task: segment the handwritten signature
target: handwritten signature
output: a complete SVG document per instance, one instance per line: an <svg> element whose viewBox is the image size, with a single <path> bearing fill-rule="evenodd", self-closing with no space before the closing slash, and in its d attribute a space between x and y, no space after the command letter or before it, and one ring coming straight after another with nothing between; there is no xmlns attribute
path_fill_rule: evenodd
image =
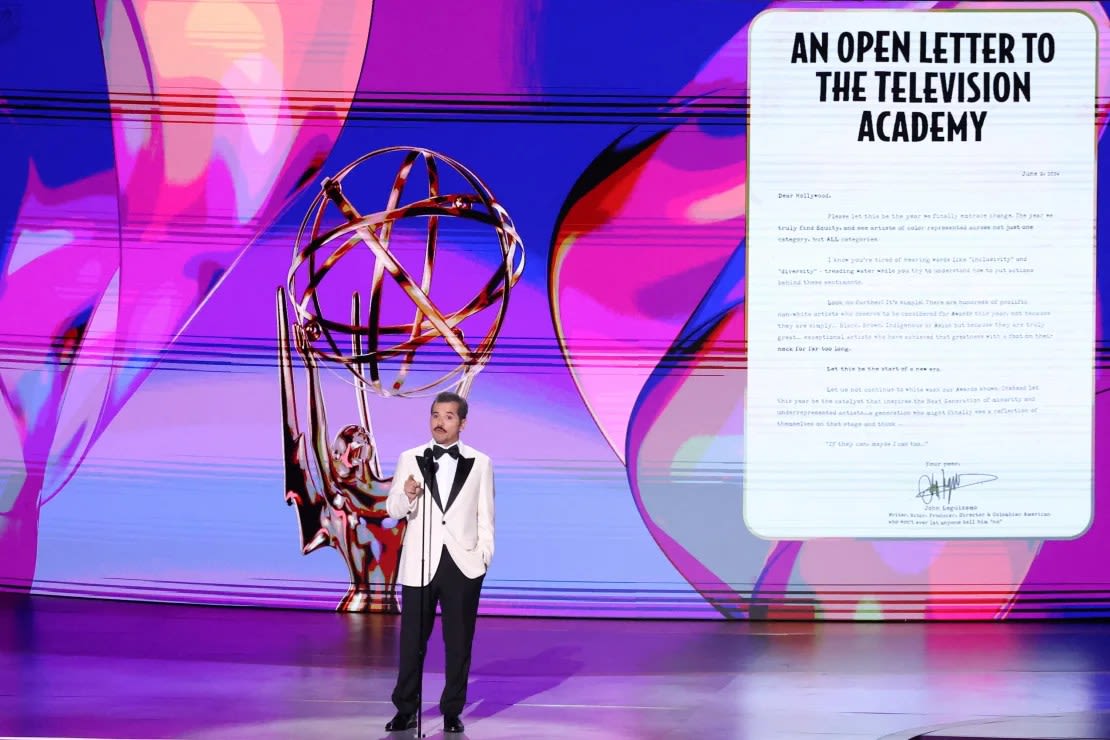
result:
<svg viewBox="0 0 1110 740"><path fill-rule="evenodd" d="M918 490L916 496L926 504L939 500L944 503L950 503L953 490L987 483L997 480L998 476L990 474L966 473L946 476L943 468L941 468L939 480L931 474L921 475L918 481Z"/></svg>

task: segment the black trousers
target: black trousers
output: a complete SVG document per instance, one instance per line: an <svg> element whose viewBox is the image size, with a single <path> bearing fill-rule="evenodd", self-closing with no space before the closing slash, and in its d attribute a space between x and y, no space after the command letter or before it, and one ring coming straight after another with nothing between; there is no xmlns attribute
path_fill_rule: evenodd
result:
<svg viewBox="0 0 1110 740"><path fill-rule="evenodd" d="M420 680L423 670L422 648L426 647L433 627L437 602L441 606L446 668L446 683L440 699L440 708L444 716L459 716L464 708L471 660L471 652L481 588L484 576L474 579L467 578L458 568L444 546L437 570L426 588L402 586L402 605L399 672L392 700L399 712L415 713L419 705ZM424 633L420 634L421 612L422 605Z"/></svg>

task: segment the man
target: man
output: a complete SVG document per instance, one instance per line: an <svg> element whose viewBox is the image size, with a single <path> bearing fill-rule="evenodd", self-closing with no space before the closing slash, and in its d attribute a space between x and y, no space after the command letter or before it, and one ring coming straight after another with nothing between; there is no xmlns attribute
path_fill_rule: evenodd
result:
<svg viewBox="0 0 1110 740"><path fill-rule="evenodd" d="M446 683L440 700L445 732L458 733L464 729L460 716L465 704L472 645L481 585L494 552L494 488L492 464L488 456L462 443L459 438L468 414L468 402L457 394L444 392L436 397L431 408L430 426L434 443L407 450L399 457L387 503L388 514L395 519L407 519L398 577L403 589L398 681L392 696L398 714L385 726L388 732L416 727L425 646L431 634L437 600L441 607L446 661ZM422 533L425 544L423 574L421 553ZM426 500L425 487L432 500Z"/></svg>

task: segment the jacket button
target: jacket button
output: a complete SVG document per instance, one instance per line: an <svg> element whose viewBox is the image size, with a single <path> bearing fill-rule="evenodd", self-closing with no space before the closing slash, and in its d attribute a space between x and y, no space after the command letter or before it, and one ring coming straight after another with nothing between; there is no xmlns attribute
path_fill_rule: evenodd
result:
<svg viewBox="0 0 1110 740"><path fill-rule="evenodd" d="M441 524L445 525L446 523L445 519L441 521Z"/></svg>

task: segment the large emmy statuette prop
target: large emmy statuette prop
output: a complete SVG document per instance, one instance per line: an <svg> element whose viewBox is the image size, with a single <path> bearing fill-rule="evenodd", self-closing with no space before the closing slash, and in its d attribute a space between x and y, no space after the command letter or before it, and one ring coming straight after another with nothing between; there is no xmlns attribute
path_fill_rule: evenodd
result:
<svg viewBox="0 0 1110 740"><path fill-rule="evenodd" d="M392 478L383 474L367 396L392 397L424 396L449 388L466 397L476 375L489 361L505 315L510 291L524 268L524 248L510 218L481 181L463 165L443 155L422 148L392 147L366 154L325 182L300 227L286 286L276 290L287 503L297 508L303 555L329 545L339 551L349 570L350 586L337 611L398 611L394 590L405 522L389 518L384 504ZM495 271L478 286L477 293L453 312L445 312L430 299L437 248L448 219L462 219L471 231L492 229L500 249ZM387 160L384 155L401 156L384 209L362 216L343 189L343 183ZM330 437L320 367L337 370L353 387L359 423L345 425ZM328 303L322 287L329 275L369 287L365 312L359 290L351 293L349 323L325 316L322 304ZM398 232L420 226L418 247L408 251L422 253L422 273L417 280L401 261ZM295 396L293 349L302 360L307 378L308 435L302 434ZM462 331L461 323L487 310L495 313L483 336L472 346ZM398 296L405 320L399 323L382 323L391 306L383 306L383 292ZM405 188L418 172L426 183L426 196L402 203ZM435 342L448 348L435 354L427 367L418 362L418 350ZM448 177L468 185L469 192L440 193L441 185ZM441 279L437 284L451 292L459 287ZM475 252L474 239L466 239L468 253ZM410 389L404 381L423 375ZM393 373L391 381L383 382L383 370Z"/></svg>

